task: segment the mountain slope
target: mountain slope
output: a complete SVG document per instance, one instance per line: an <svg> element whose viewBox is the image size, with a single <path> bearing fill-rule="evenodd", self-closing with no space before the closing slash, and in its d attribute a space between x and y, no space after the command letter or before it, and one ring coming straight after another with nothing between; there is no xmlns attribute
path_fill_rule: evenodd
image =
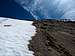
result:
<svg viewBox="0 0 75 56"><path fill-rule="evenodd" d="M35 52L29 51L28 44L29 44L29 40L31 40L31 36L34 36L35 35L35 31L36 31L34 26L31 24L34 22L30 21L20 20L15 19L7 18L0 17L0 56L33 56L33 53Z"/></svg>
<svg viewBox="0 0 75 56"><path fill-rule="evenodd" d="M37 32L35 36L33 36L32 40L29 42L31 42L29 46L30 46L30 50L34 51L35 56L75 56L75 22L70 22L56 21L57 20L53 21L55 20L51 21L52 20L48 21L50 20L45 20L43 21L34 21L33 25L36 26L37 30Z"/></svg>

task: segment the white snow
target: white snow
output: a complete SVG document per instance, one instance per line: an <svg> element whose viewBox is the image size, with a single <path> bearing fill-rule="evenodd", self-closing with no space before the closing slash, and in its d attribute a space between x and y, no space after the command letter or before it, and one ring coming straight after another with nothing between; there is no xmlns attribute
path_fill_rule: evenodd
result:
<svg viewBox="0 0 75 56"><path fill-rule="evenodd" d="M17 19L6 18L0 17L0 56L35 56L33 55L34 53L34 52L29 50L28 46L29 42L29 40L33 39L31 37L35 35L36 31L36 28L32 25L33 21L17 20Z"/></svg>

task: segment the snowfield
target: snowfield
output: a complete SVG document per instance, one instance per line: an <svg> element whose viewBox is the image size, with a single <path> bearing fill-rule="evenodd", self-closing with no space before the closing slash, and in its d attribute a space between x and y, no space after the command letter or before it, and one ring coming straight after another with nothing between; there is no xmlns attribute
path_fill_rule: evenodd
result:
<svg viewBox="0 0 75 56"><path fill-rule="evenodd" d="M0 56L35 56L33 55L34 53L34 52L29 50L28 46L29 42L30 39L31 41L31 37L35 35L36 31L36 28L31 24L34 22L30 21L20 20L15 19L7 18L0 17Z"/></svg>

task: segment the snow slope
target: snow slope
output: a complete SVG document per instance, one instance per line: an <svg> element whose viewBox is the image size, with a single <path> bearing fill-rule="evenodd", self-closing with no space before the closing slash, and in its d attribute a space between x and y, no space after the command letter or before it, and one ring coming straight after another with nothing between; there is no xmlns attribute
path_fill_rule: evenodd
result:
<svg viewBox="0 0 75 56"><path fill-rule="evenodd" d="M36 28L31 24L34 22L30 21L20 20L15 19L7 18L0 17L0 56L34 56L33 53L35 52L30 51L28 47L29 41L30 39L31 41L31 36L34 36L36 32Z"/></svg>

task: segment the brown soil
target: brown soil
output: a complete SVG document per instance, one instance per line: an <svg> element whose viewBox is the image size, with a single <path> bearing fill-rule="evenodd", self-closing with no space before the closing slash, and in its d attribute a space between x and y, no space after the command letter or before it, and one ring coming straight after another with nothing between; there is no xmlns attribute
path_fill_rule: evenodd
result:
<svg viewBox="0 0 75 56"><path fill-rule="evenodd" d="M75 22L67 22L53 21L46 20L44 21L34 21L33 25L37 28L37 32L35 36L31 38L33 39L31 41L30 39L30 43L29 46L30 50L34 51L34 55L37 56L75 56Z"/></svg>

